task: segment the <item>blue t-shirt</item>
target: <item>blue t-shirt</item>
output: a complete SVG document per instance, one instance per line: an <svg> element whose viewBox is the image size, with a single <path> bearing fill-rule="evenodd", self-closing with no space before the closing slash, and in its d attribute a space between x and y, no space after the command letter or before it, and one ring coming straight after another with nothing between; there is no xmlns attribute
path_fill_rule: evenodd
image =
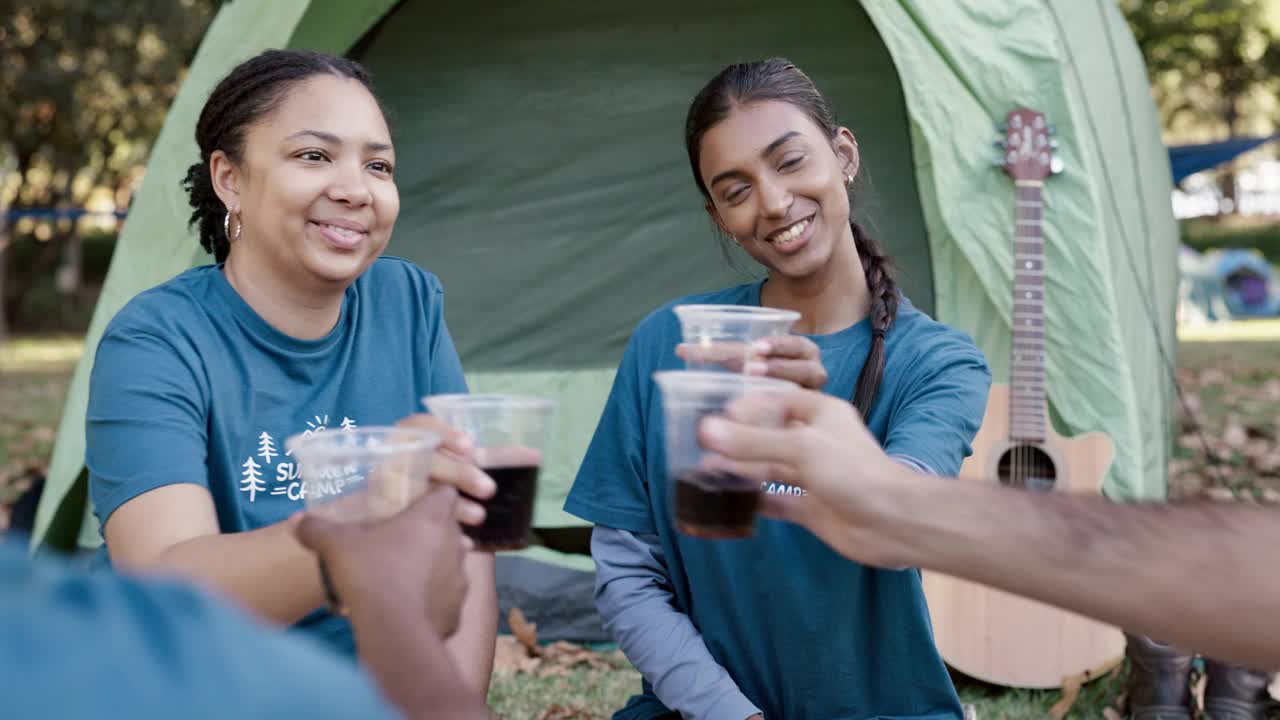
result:
<svg viewBox="0 0 1280 720"><path fill-rule="evenodd" d="M672 306L693 303L759 305L760 282L677 300L646 317L631 337L601 419L564 508L592 523L660 538L677 607L690 617L711 654L766 717L792 720L959 719L962 708L934 643L919 572L913 569L897 571L872 568L843 558L800 526L761 518L752 539L733 541L700 540L676 532L670 512L660 393L651 377L654 371L683 367L673 351L682 338ZM967 336L932 320L904 301L886 338L886 365L878 397L866 424L888 452L944 476L957 473L983 415L991 376L984 358ZM830 379L824 391L842 398L850 398L871 342L870 322L864 321L834 334L810 337L819 347ZM615 718L642 720L669 712L646 686ZM794 488L772 485L767 492L797 492Z"/></svg>
<svg viewBox="0 0 1280 720"><path fill-rule="evenodd" d="M86 462L91 496L98 519L104 524L118 507L144 492L174 483L192 483L207 487L212 496L222 533L257 529L282 521L305 506L297 467L284 446L287 438L298 433L332 432L367 425L388 425L419 411L424 395L467 391L462 369L444 320L442 287L437 278L408 261L381 257L347 289L338 323L325 337L311 341L293 338L272 327L239 296L218 266L197 267L134 298L111 320L98 348L91 378L86 428ZM317 611L299 624L343 650L354 650L348 621Z"/></svg>
<svg viewBox="0 0 1280 720"><path fill-rule="evenodd" d="M0 541L0 673L3 680L3 716L9 718L65 718L126 717L143 719L202 718L391 718L400 716L382 698L371 680L350 662L314 646L306 639L284 635L181 584L164 581L139 581L102 573L83 575L48 557L31 562L22 543Z"/></svg>

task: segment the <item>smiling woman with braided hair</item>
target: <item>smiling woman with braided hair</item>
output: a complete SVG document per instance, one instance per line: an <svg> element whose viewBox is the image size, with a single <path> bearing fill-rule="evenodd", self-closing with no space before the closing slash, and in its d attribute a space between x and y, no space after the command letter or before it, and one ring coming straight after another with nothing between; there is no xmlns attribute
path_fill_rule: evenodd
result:
<svg viewBox="0 0 1280 720"><path fill-rule="evenodd" d="M962 709L933 640L918 571L877 569L841 558L805 529L773 520L761 519L751 540L712 541L682 535L674 528L663 453L662 406L651 373L680 367L680 326L671 308L694 302L784 308L800 312L795 335L768 339L746 371L780 377L851 400L888 454L919 471L955 475L983 416L991 377L984 358L968 337L918 312L895 286L889 257L851 216L852 187L859 172L859 148L850 130L837 124L827 102L807 76L787 60L774 59L728 66L694 98L687 117L686 143L694 180L717 227L767 271L765 280L676 300L645 318L630 340L605 409L565 509L596 524L591 547L597 566L597 606L607 627L644 677L643 691L614 716L624 720L676 717L736 720L759 717L795 720L885 718L925 720L959 719ZM765 492L797 494L799 489L771 482Z"/></svg>
<svg viewBox="0 0 1280 720"><path fill-rule="evenodd" d="M304 497L297 466L283 442L291 435L406 422L432 426L447 438L431 467L433 479L487 497L493 492L492 478L458 457L460 436L416 411L420 396L467 390L459 359L444 319L444 290L437 277L408 261L384 256L400 209L392 135L365 69L350 59L296 50L268 50L239 64L213 89L199 117L194 137L199 153L184 179L200 244L214 259L138 295L112 319L95 354L86 425L86 457L91 495L112 565L124 571L176 575L200 582L270 621L294 628L350 656L357 649L348 619L326 610L325 581L313 555L296 541L294 530ZM462 626L448 645L465 678L482 697L488 685L497 624L493 555L475 552L465 561L470 586ZM470 501L459 503L459 521L477 523L484 510Z"/></svg>

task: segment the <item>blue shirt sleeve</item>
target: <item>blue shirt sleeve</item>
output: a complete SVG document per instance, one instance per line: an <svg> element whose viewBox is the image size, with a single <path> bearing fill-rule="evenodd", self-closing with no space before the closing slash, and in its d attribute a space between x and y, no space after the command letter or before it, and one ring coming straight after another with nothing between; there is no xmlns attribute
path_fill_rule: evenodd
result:
<svg viewBox="0 0 1280 720"><path fill-rule="evenodd" d="M143 329L119 325L109 328L99 344L90 381L86 423L86 458L90 493L98 519L103 524L120 505L152 489L176 483L191 483L208 487L207 390L198 379L198 370L169 341Z"/></svg>
<svg viewBox="0 0 1280 720"><path fill-rule="evenodd" d="M0 639L0 672L5 679L4 716L18 718L129 717L147 720L154 718L390 718L398 716L357 664L330 653L309 640L268 627L188 587L168 581L139 581L107 573L81 574L48 557L31 563L17 542L0 547Z"/></svg>
<svg viewBox="0 0 1280 720"><path fill-rule="evenodd" d="M564 506L566 511L592 523L648 535L656 534L650 506L646 477L645 428L648 401L647 390L650 380L641 363L642 332L638 329L628 344L601 417Z"/></svg>
<svg viewBox="0 0 1280 720"><path fill-rule="evenodd" d="M444 290L438 279L424 271L418 270L428 278L427 287L428 306L425 310L429 317L430 347L429 354L430 370L428 395L460 393L469 392L460 359L447 326L444 310Z"/></svg>
<svg viewBox="0 0 1280 720"><path fill-rule="evenodd" d="M947 331L953 336L936 345L931 346L917 358L909 371L912 375L894 410L884 446L885 452L936 475L953 476L957 474L963 461L971 452L970 443L980 427L991 382L991 375L984 356L968 339L953 331Z"/></svg>

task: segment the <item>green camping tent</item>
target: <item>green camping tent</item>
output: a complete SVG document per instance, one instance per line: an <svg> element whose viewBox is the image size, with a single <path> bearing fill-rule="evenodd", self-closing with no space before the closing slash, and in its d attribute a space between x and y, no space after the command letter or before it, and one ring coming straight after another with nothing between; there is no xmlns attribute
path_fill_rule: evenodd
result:
<svg viewBox="0 0 1280 720"><path fill-rule="evenodd" d="M815 79L858 138L874 188L863 210L901 268L902 286L917 306L974 336L1000 380L1008 376L1013 185L992 163L995 124L1019 104L1041 110L1056 124L1066 171L1046 182L1048 385L1055 423L1066 434L1101 429L1113 437L1118 451L1105 488L1114 497L1161 497L1165 494L1176 278L1176 232L1169 204L1170 172L1140 55L1113 0L870 0L570 2L554 0L482 5L383 0L235 0L222 4L155 146L144 183L125 224L68 398L33 541L62 548L101 542L85 498L83 464L86 390L96 342L110 317L133 295L207 259L185 225L189 211L178 181L196 157L193 126L208 91L233 65L267 47L299 47L349 54L368 65L393 119L403 209L389 250L438 273L447 288L447 318L474 390L547 394L560 400L554 447L537 507L536 524L545 529L578 525L560 507L602 407L622 347L639 318L671 297L744 281L745 273L723 259L683 157L682 129L687 103L700 86L726 62L787 55Z"/></svg>

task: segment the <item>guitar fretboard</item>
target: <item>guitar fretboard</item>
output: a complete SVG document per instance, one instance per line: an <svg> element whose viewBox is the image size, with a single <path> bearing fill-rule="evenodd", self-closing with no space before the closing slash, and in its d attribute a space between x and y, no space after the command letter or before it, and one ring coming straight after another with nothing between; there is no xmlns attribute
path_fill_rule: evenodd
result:
<svg viewBox="0 0 1280 720"><path fill-rule="evenodd" d="M1012 313L1012 350L1010 387L1010 439L1016 442L1043 442L1045 437L1046 410L1044 356L1045 349L1044 306L1044 245L1042 229L1042 210L1041 181L1016 180L1014 295Z"/></svg>

